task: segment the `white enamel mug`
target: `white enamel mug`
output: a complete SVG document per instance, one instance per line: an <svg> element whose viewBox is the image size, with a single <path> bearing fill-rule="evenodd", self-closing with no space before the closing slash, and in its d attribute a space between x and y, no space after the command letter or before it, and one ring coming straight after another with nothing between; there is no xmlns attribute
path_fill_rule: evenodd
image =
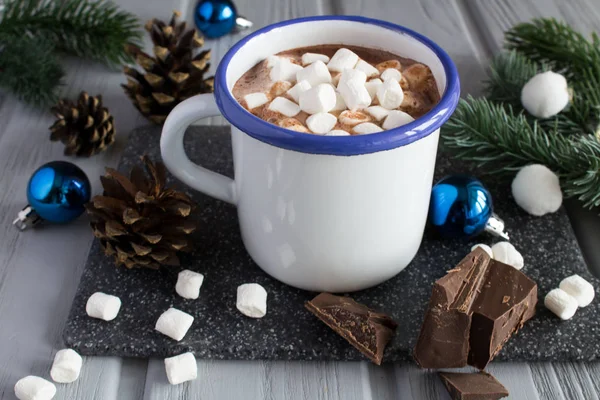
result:
<svg viewBox="0 0 600 400"><path fill-rule="evenodd" d="M285 21L256 31L233 46L220 63L215 78L215 93L196 96L181 103L169 115L164 125L161 140L161 153L167 167L175 176L194 189L237 206L240 227L245 247L255 262L271 276L294 287L315 291L350 292L374 286L396 275L411 262L421 243L427 216L440 128L453 112L459 99L459 80L455 66L447 54L430 40L410 30L387 22L351 16L322 16ZM431 68L443 98L429 113L409 124L376 134L342 137L312 135L288 130L266 122L246 111L233 97L231 91L236 82L245 72L268 56L284 50L313 45L338 43L385 50L424 63ZM231 124L235 179L217 174L191 162L184 152L183 139L186 128L194 121L221 113Z"/></svg>

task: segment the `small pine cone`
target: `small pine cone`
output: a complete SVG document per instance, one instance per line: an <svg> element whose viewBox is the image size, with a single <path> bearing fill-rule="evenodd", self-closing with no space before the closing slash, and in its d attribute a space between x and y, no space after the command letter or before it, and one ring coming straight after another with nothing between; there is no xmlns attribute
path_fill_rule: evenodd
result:
<svg viewBox="0 0 600 400"><path fill-rule="evenodd" d="M86 207L91 219L91 226L95 235L100 241L106 255L114 258L117 265L124 265L128 268L144 267L157 270L161 265L174 266L179 265L178 251L188 251L191 247L191 240L189 236L195 229L195 224L189 218L194 203L186 194L165 187L166 171L162 163L154 163L146 156L142 156L146 172L139 166L133 167L129 178L110 168L106 168L106 174L100 178L105 192L95 197Z"/></svg>
<svg viewBox="0 0 600 400"><path fill-rule="evenodd" d="M70 155L88 157L106 150L115 140L115 133L114 120L107 108L102 106L102 99L100 95L94 97L89 95L85 92L81 92L77 104L67 99L62 99L51 109L55 114L57 121L49 128L51 132L50 141L61 141L65 146L64 155Z"/></svg>
<svg viewBox="0 0 600 400"><path fill-rule="evenodd" d="M130 45L125 49L136 61L143 71L125 66L124 72L127 76L127 83L122 85L125 92L139 111L154 123L159 125L163 124L167 116L174 107L184 100L197 94L213 92L214 76L206 77L210 64L210 50L196 51L204 45L204 40L194 29L186 30L186 22L176 22L180 14L176 11L168 24L157 19L149 20L145 26L150 35L154 45L153 50L154 56L149 55L136 46Z"/></svg>

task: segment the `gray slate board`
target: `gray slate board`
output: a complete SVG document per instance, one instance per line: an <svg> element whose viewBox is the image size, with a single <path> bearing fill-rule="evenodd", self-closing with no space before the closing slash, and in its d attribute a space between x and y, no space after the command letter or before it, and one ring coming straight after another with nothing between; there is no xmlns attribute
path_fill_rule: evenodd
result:
<svg viewBox="0 0 600 400"><path fill-rule="evenodd" d="M85 355L109 355L139 357L168 356L192 350L198 358L214 359L323 360L363 360L361 354L305 310L303 304L316 294L291 288L271 278L255 265L244 249L238 228L235 207L193 191L169 176L169 183L191 195L198 205L195 215L200 227L193 235L197 245L192 254L182 256L182 268L154 271L117 269L111 260L105 257L98 242L94 242L64 332L65 344ZM495 198L495 211L504 218L513 243L524 255L526 273L538 283L540 296L536 315L505 347L497 358L505 360L592 360L600 356L600 337L597 321L600 314L600 301L578 311L572 321L562 322L542 306L543 296L569 274L577 273L592 281L597 291L600 284L587 270L566 214L562 208L558 213L540 218L531 217L517 207L511 197L508 183L483 180ZM393 341L386 351L385 361L408 360L418 334L433 282L460 261L476 241L455 240L445 241L434 239L426 232L421 248L412 263L396 277L377 287L353 294L353 298L375 309L389 313L400 324ZM228 127L192 127L186 136L185 148L192 159L213 170L232 176L232 164ZM148 127L132 131L119 168L126 173L145 153L158 161L160 128ZM243 316L235 308L236 286L249 282L259 282L268 292L268 313L263 319L255 320ZM186 337L179 343L153 330L159 315L170 307L175 307L193 315L196 319ZM97 290L119 296L124 303L118 316L112 323L89 318L84 311L87 298ZM182 269L195 270L205 275L200 299L192 301L179 297L174 290L177 274ZM449 173L469 172L466 166L439 155L436 179ZM492 238L484 236L477 240L490 243Z"/></svg>

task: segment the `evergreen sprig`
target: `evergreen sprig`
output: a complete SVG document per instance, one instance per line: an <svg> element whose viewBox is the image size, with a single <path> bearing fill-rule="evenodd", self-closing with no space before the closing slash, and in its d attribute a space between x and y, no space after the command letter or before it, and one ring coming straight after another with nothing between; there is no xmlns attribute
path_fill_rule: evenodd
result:
<svg viewBox="0 0 600 400"><path fill-rule="evenodd" d="M566 196L578 198L587 207L600 206L600 146L598 125L600 121L600 41L595 33L590 41L566 24L552 19L536 19L531 22L517 25L506 33L506 47L508 51L495 58L492 63L488 79L485 83L487 99L475 99L471 97L461 102L453 116L443 128L443 141L445 148L455 152L458 157L473 162L479 167L485 167L485 172L495 174L512 174L521 167L533 163L544 164L558 174L561 180L561 185ZM570 106L555 117L544 119L536 119L524 110L520 101L521 89L528 80L536 74L547 70L559 71L566 77L573 96Z"/></svg>
<svg viewBox="0 0 600 400"><path fill-rule="evenodd" d="M36 104L46 103L56 98L55 91L58 83L55 72L57 52L100 61L112 67L117 66L130 60L130 56L124 51L127 44L139 44L141 36L138 20L133 14L121 10L109 0L6 0L0 18L0 58L3 59L4 68L0 69L0 84L12 91L19 97ZM37 58L31 68L19 70L24 60L35 56ZM47 50L39 52L40 42L48 45L54 52ZM19 37L20 49L15 48L12 42ZM27 81L38 82L41 86L28 85L22 83ZM15 82L23 82L17 85L11 84ZM36 70L33 66L41 68Z"/></svg>

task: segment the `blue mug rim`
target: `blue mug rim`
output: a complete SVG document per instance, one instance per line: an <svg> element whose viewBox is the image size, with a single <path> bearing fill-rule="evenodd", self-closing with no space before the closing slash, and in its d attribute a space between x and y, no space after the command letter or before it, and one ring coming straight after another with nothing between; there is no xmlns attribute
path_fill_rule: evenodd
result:
<svg viewBox="0 0 600 400"><path fill-rule="evenodd" d="M455 64L444 50L430 39L408 28L385 21L358 16L314 16L287 20L264 27L243 38L230 48L218 66L215 78L215 97L218 108L225 118L234 126L255 139L277 147L304 153L346 156L365 154L388 150L410 144L431 134L450 118L458 103L460 96L460 80ZM439 103L427 113L409 124L396 128L373 134L353 136L322 136L293 131L275 125L256 117L239 104L227 88L226 71L234 55L248 42L254 38L275 29L294 24L326 20L333 20L359 22L378 26L409 35L431 49L442 63L446 76L446 87Z"/></svg>

